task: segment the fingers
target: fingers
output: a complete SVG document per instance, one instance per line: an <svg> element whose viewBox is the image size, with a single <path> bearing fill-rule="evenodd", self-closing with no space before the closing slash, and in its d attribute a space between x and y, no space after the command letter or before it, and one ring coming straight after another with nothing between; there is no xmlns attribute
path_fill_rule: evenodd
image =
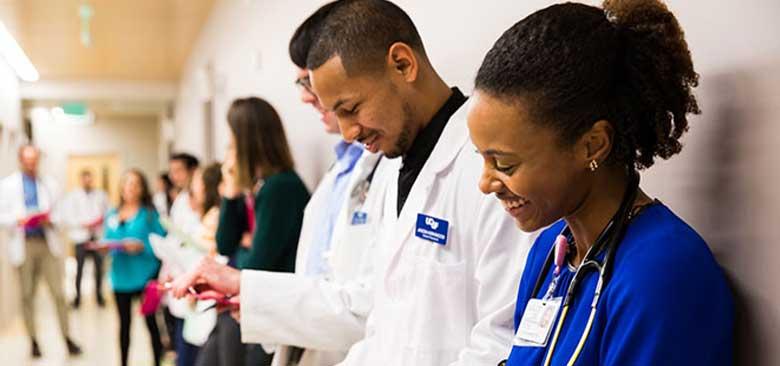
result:
<svg viewBox="0 0 780 366"><path fill-rule="evenodd" d="M190 288L195 284L200 277L200 275L196 267L196 270L180 276L174 280L171 284L171 288L173 296L177 298L182 298L190 293Z"/></svg>

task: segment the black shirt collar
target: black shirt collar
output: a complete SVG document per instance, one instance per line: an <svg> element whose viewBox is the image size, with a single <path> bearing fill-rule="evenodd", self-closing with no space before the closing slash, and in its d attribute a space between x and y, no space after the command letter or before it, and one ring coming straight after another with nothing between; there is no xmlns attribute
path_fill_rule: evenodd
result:
<svg viewBox="0 0 780 366"><path fill-rule="evenodd" d="M467 98L457 87L453 87L451 95L430 121L417 135L409 150L403 156L401 170L418 169L422 167L430 156L448 121L462 105L466 102Z"/></svg>

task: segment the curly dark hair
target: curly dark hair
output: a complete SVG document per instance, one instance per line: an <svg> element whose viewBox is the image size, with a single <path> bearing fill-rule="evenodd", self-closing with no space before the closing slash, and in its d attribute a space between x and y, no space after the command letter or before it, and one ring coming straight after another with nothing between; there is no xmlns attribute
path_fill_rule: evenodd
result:
<svg viewBox="0 0 780 366"><path fill-rule="evenodd" d="M479 70L475 83L476 89L509 102L527 102L533 121L557 130L563 144L572 144L599 120L608 120L615 130L613 148L606 162L641 169L653 166L656 157L667 159L681 151L680 137L688 130L687 113L699 114L700 110L691 89L698 85L698 75L695 71L683 32L677 20L664 4L656 0L606 0L601 8L572 3L554 5L534 13L514 25L503 34L488 53Z"/></svg>

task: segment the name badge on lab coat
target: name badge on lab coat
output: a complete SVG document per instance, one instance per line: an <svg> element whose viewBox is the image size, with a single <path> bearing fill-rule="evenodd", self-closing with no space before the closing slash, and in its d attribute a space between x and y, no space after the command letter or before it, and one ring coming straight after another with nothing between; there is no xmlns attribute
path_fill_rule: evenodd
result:
<svg viewBox="0 0 780 366"><path fill-rule="evenodd" d="M515 336L513 342L515 346L528 347L545 347L561 306L562 299L561 297L549 299L532 299L528 302L520 322Z"/></svg>
<svg viewBox="0 0 780 366"><path fill-rule="evenodd" d="M415 232L416 237L442 245L446 245L448 232L449 223L445 220L440 219L422 214L418 214Z"/></svg>
<svg viewBox="0 0 780 366"><path fill-rule="evenodd" d="M351 221L351 225L363 225L367 223L368 215L366 212L359 211L355 211L353 214Z"/></svg>

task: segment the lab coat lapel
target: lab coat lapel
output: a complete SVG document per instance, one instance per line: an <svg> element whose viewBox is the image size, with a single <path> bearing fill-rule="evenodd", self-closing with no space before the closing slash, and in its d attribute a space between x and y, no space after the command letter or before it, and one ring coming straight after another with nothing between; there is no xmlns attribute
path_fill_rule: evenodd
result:
<svg viewBox="0 0 780 366"><path fill-rule="evenodd" d="M296 272L305 273L308 257L308 253L313 241L313 237L317 231L316 226L327 205L327 199L332 192L332 188L336 173L336 169L331 167L316 188L305 209L303 222L296 257Z"/></svg>
<svg viewBox="0 0 780 366"><path fill-rule="evenodd" d="M401 211L395 232L401 234L400 243L406 243L413 232L418 213L424 213L428 205L429 194L439 173L443 171L453 163L467 140L468 136L465 119L466 105L465 103L450 119L431 154L414 183L404 206ZM397 207L395 200L392 207ZM395 197L397 201L397 187Z"/></svg>
<svg viewBox="0 0 780 366"><path fill-rule="evenodd" d="M36 184L38 204L38 208L40 212L45 212L50 210L51 203L50 201L49 192L45 180L41 177L36 178Z"/></svg>

